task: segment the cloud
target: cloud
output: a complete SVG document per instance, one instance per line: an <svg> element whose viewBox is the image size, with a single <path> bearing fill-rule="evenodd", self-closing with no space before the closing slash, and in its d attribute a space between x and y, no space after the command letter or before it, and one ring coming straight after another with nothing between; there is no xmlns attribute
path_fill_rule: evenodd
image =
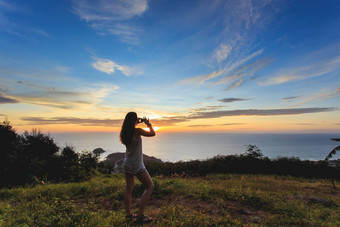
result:
<svg viewBox="0 0 340 227"><path fill-rule="evenodd" d="M14 103L18 103L18 100L8 97L4 96L1 92L0 95L0 104L7 104Z"/></svg>
<svg viewBox="0 0 340 227"><path fill-rule="evenodd" d="M191 109L192 112L209 111L216 109L224 108L226 106L207 106L205 107L198 108L194 109Z"/></svg>
<svg viewBox="0 0 340 227"><path fill-rule="evenodd" d="M257 29L262 27L270 21L270 17L275 13L275 7L280 6L280 2L276 1L275 2L268 0L263 0L255 1L249 0L245 0L240 2L238 1L226 1L225 5L225 9L229 15L225 18L225 22L227 25L228 31L233 30L237 30L242 29L247 31L254 29L255 26ZM228 24L232 24L229 27Z"/></svg>
<svg viewBox="0 0 340 227"><path fill-rule="evenodd" d="M247 75L251 75L257 70L261 69L265 65L268 60L257 61L253 63L248 65L244 65L245 63L261 54L262 54L263 50L261 49L235 62L231 62L226 63L223 69L207 74L188 78L184 79L179 82L181 84L196 84L200 85L204 84L208 81L221 76L222 75L226 75L220 81L211 83L208 85L213 86L221 84L227 84L234 81L234 80ZM249 69L252 68L252 70Z"/></svg>
<svg viewBox="0 0 340 227"><path fill-rule="evenodd" d="M244 78L243 80L242 78L240 79L229 86L228 88L224 89L224 91L228 91L238 87L242 85L241 84L244 82Z"/></svg>
<svg viewBox="0 0 340 227"><path fill-rule="evenodd" d="M164 117L156 119L153 119L152 122L154 124L162 126L172 126L178 123L181 123L189 121L191 119L189 119L185 116L175 116L171 117Z"/></svg>
<svg viewBox="0 0 340 227"><path fill-rule="evenodd" d="M222 43L218 49L216 51L214 57L218 63L220 63L227 59L228 56L232 48L231 45L224 44Z"/></svg>
<svg viewBox="0 0 340 227"><path fill-rule="evenodd" d="M318 113L335 111L338 109L332 108L292 108L288 109L253 109L237 110L233 110L223 111L225 110L217 111L211 111L205 112L197 111L186 116L180 116L164 117L152 120L153 123L159 126L171 126L175 125L179 123L189 122L196 119L204 119L224 117L229 116L229 117L234 116L270 116L293 115L298 115L303 114ZM221 124L221 126L226 125L244 124L242 123L233 123L229 124ZM189 127L197 127L199 126L192 125ZM200 125L203 126L205 125Z"/></svg>
<svg viewBox="0 0 340 227"><path fill-rule="evenodd" d="M229 126L240 125L244 125L244 123L230 123L228 124L224 124L210 125L212 124L208 125L189 125L186 127L208 127L215 126L213 127L218 126Z"/></svg>
<svg viewBox="0 0 340 227"><path fill-rule="evenodd" d="M120 37L121 41L129 44L138 45L140 41L139 42L139 37L143 32L144 31L140 28L126 23L121 22L111 23L113 22L108 22L104 21L106 22L95 23L97 22L92 23L90 26L97 31L98 31L99 34L104 35L114 35Z"/></svg>
<svg viewBox="0 0 340 227"><path fill-rule="evenodd" d="M12 5L8 3L3 0L0 0L0 8L4 10L11 11L16 11L16 8Z"/></svg>
<svg viewBox="0 0 340 227"><path fill-rule="evenodd" d="M312 125L316 125L318 124L306 123L296 123L296 125L300 125L307 126Z"/></svg>
<svg viewBox="0 0 340 227"><path fill-rule="evenodd" d="M334 108L292 108L290 109L253 109L237 110L221 111L207 112L203 112L195 113L187 118L194 119L215 118L229 116L267 116L288 115L292 115L307 114L312 113L329 112L337 110Z"/></svg>
<svg viewBox="0 0 340 227"><path fill-rule="evenodd" d="M146 0L73 0L73 8L75 13L81 18L87 21L120 21L129 19L133 17L138 16L144 13L148 8Z"/></svg>
<svg viewBox="0 0 340 227"><path fill-rule="evenodd" d="M202 85L208 82L210 87L225 84L230 84L224 91L234 89L240 86L253 76L257 72L269 64L272 61L268 59L261 59L255 62L247 64L249 61L262 54L264 50L262 49L254 51L253 41L256 35L260 33L265 26L271 21L271 18L280 4L274 4L270 1L256 1L246 0L241 2L235 1L222 1L218 3L218 7L214 7L216 17L221 17L220 22L223 28L218 38L220 41L212 56L213 63L208 65L214 67L213 72L189 78L179 81L184 84L195 84ZM218 81L214 81L217 77L223 77Z"/></svg>
<svg viewBox="0 0 340 227"><path fill-rule="evenodd" d="M138 34L141 30L125 22L135 17L140 16L146 12L148 8L148 0L72 0L74 13L84 20L93 28L101 34L107 34L116 35L120 37L122 41L131 44L138 44Z"/></svg>
<svg viewBox="0 0 340 227"><path fill-rule="evenodd" d="M17 104L18 103L22 103L42 106L46 106L61 109L79 109L92 107L94 105L100 103L103 97L105 97L110 93L115 91L120 88L113 84L107 84L103 85L97 84L91 84L91 87L84 87L87 85L83 85L83 89L86 91L73 89L67 90L67 88L49 87L31 82L23 81L15 81L16 85L15 88L9 91L5 94L7 99L15 100Z"/></svg>
<svg viewBox="0 0 340 227"><path fill-rule="evenodd" d="M208 80L212 79L221 75L225 72L224 68L223 70L217 71L215 71L211 73L203 75L192 77L184 79L179 82L181 84L196 84L201 85L205 83Z"/></svg>
<svg viewBox="0 0 340 227"><path fill-rule="evenodd" d="M49 37L49 34L48 34L43 30L39 28L27 26L20 22L18 22L17 17L11 17L5 14L9 12L17 14L21 13L22 14L32 14L31 10L21 5L10 2L11 3L1 0L0 1L0 30L10 33L10 34L26 38L28 35L35 34L46 37Z"/></svg>
<svg viewBox="0 0 340 227"><path fill-rule="evenodd" d="M291 100L299 98L301 96L290 96L292 97L287 97L281 99L283 100Z"/></svg>
<svg viewBox="0 0 340 227"><path fill-rule="evenodd" d="M112 74L117 70L121 71L125 76L130 76L133 74L141 74L141 72L131 67L122 65L119 65L113 61L108 59L95 58L96 62L93 62L92 65L94 68L100 71L108 74Z"/></svg>
<svg viewBox="0 0 340 227"><path fill-rule="evenodd" d="M243 82L245 77L252 77L254 73L258 71L268 65L273 60L269 59L261 59L249 64L243 64L246 62L237 63L241 66L233 65L231 66L228 73L227 72L226 76L215 82L211 85L216 85L229 84L233 82L234 85L230 85L230 87L237 87L238 82L238 86ZM241 82L239 81L242 80Z"/></svg>
<svg viewBox="0 0 340 227"><path fill-rule="evenodd" d="M298 81L307 79L315 77L323 76L336 71L339 71L340 67L340 56L333 56L332 51L336 50L340 50L340 46L334 46L332 47L328 47L323 50L312 53L305 57L307 59L302 62L297 63L303 67L290 67L286 69L281 69L274 75L266 79L259 82L259 85L265 86L282 84L294 81Z"/></svg>
<svg viewBox="0 0 340 227"><path fill-rule="evenodd" d="M0 85L0 91L7 92L5 91L13 90L13 88L6 85Z"/></svg>
<svg viewBox="0 0 340 227"><path fill-rule="evenodd" d="M238 101L246 101L251 99L237 98L225 98L218 101L222 102L227 103Z"/></svg>
<svg viewBox="0 0 340 227"><path fill-rule="evenodd" d="M9 3L8 1L0 0L0 15L2 11L18 12L29 13L31 12L26 8L17 4L13 3L14 2Z"/></svg>
<svg viewBox="0 0 340 227"><path fill-rule="evenodd" d="M339 97L339 90L338 88L333 91L324 91L308 96L307 96L302 100L298 103L294 105L296 106L307 103L312 102L317 100L321 100L334 98Z"/></svg>
<svg viewBox="0 0 340 227"><path fill-rule="evenodd" d="M56 117L52 118L36 117L24 117L21 119L31 125L39 125L60 124L73 124L85 126L101 126L114 127L121 126L123 120L121 119L100 119L86 118L66 117Z"/></svg>

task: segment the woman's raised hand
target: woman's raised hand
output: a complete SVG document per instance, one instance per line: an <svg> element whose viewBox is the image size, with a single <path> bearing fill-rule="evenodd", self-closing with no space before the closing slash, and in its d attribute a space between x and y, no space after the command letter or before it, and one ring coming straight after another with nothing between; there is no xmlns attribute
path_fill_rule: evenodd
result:
<svg viewBox="0 0 340 227"><path fill-rule="evenodd" d="M147 125L151 125L149 119L150 118L143 117L143 122Z"/></svg>

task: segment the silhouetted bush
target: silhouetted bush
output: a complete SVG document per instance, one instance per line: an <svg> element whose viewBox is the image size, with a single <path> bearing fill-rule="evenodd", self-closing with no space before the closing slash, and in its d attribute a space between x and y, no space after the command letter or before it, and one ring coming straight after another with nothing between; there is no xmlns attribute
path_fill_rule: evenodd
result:
<svg viewBox="0 0 340 227"><path fill-rule="evenodd" d="M24 173L28 173L33 175L40 179L45 181L51 179L53 175L52 173L57 163L57 154L60 148L55 144L53 139L49 135L45 135L39 131L34 129L31 133L27 132L27 131L23 133L22 140L22 148L21 155L17 157L17 160L20 164L21 168Z"/></svg>
<svg viewBox="0 0 340 227"><path fill-rule="evenodd" d="M8 121L3 121L0 125L0 187L16 184L17 181L21 181L18 178L18 167L16 162L16 158L21 149L20 142L20 138L15 131Z"/></svg>
<svg viewBox="0 0 340 227"><path fill-rule="evenodd" d="M24 132L23 135L18 135L8 121L4 121L0 125L0 187L8 187L29 184L43 183L43 181L57 182L62 181L80 181L89 178L91 169L96 168L98 161L98 157L94 154L86 152L79 155L70 147L64 147L59 155L59 148L51 137L42 133L36 129L31 132Z"/></svg>
<svg viewBox="0 0 340 227"><path fill-rule="evenodd" d="M264 157L260 149L254 145L248 145L246 153L239 155L229 155L225 156L221 155L205 160L196 160L184 162L182 161L174 163L167 162L163 163L152 163L147 165L147 168L151 175L158 175L171 176L175 175L186 176L205 176L209 174L228 173L251 174L264 174L287 175L296 177L315 178L325 178L332 179L330 178L340 179L340 168L330 167L327 161L310 161L306 160L302 161L298 158L294 157L281 157L274 159L269 159L268 157Z"/></svg>
<svg viewBox="0 0 340 227"><path fill-rule="evenodd" d="M96 168L98 161L98 155L93 154L95 153L90 152L86 151L88 152L83 152L80 156L79 160L81 168L83 168L86 173L89 173L91 169Z"/></svg>

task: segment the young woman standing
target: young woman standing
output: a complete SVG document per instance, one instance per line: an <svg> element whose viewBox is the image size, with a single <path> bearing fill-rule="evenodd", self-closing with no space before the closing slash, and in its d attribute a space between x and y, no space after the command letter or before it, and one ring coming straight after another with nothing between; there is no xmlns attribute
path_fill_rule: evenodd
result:
<svg viewBox="0 0 340 227"><path fill-rule="evenodd" d="M137 218L137 221L145 223L152 221L152 218L144 215L144 210L150 200L154 185L150 176L143 163L142 142L141 136L151 137L155 136L155 132L148 118L138 118L136 112L128 112L124 120L120 134L120 140L126 147L126 151L124 160L123 164L126 180L125 205L127 219ZM137 215L131 213L131 203L132 193L135 181L135 175L144 186L145 186L145 190L141 198L139 206L139 211ZM140 128L136 128L137 124L143 122L146 124L150 131L146 131Z"/></svg>

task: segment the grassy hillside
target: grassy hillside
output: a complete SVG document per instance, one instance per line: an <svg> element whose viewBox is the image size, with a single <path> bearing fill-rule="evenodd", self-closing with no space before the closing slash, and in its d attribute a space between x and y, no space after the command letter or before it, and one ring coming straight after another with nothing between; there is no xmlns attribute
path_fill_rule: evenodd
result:
<svg viewBox="0 0 340 227"><path fill-rule="evenodd" d="M285 177L254 175L226 174L224 175L209 175L205 177L187 178L176 177L168 178L154 177L155 188L153 198L145 214L153 216L155 220L150 226L213 226L217 225L230 226L260 226L287 225L310 226L319 225L340 226L340 190L333 190L330 181ZM108 175L97 175L89 181L80 183L50 184L39 185L30 188L0 189L0 226L120 226L131 225L125 222L123 200L125 182L123 174L112 174ZM134 198L140 196L143 191L143 186L137 182L134 192ZM137 200L132 204L136 207Z"/></svg>

